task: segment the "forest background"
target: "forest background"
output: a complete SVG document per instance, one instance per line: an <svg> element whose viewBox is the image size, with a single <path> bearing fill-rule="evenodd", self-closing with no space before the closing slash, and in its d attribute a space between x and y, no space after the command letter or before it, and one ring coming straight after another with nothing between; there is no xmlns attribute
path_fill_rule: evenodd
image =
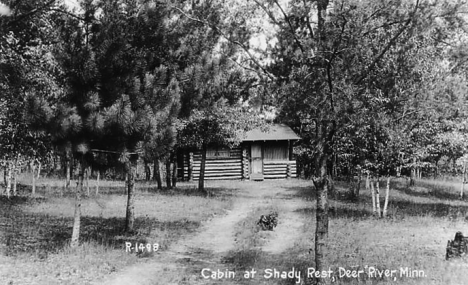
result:
<svg viewBox="0 0 468 285"><path fill-rule="evenodd" d="M39 0L30 1L10 0L0 5L0 156L4 174L5 194L9 196L15 187L15 175L27 167L34 173L42 167L64 178L68 187L74 168L79 169L72 247L79 241L80 202L85 176L112 172L126 177L128 193L126 229L131 232L134 224L132 197L137 160L154 166L154 175L161 187L161 162L165 165L168 186L172 186L171 174L177 149L183 147L201 147L195 137L230 145L239 143L242 133L262 123L262 119L288 124L302 139L295 147L300 176L313 180L317 201L315 244L315 266L320 269L328 223L328 197L333 188L333 179L357 180L350 193L358 197L360 177L368 175L374 177L407 175L417 177L463 174L468 143L467 72L467 4L463 1L420 1L390 0L376 1L280 0L228 1L142 1L132 0L63 2Z"/></svg>

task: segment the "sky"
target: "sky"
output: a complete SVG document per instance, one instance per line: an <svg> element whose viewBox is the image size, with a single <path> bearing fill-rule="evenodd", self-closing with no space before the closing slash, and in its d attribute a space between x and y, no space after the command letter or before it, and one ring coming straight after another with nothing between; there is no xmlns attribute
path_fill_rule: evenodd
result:
<svg viewBox="0 0 468 285"><path fill-rule="evenodd" d="M79 5L77 0L64 0L64 2L70 9L71 11L74 8L79 8Z"/></svg>
<svg viewBox="0 0 468 285"><path fill-rule="evenodd" d="M0 16L7 16L11 14L11 12L10 8L1 2L0 3Z"/></svg>

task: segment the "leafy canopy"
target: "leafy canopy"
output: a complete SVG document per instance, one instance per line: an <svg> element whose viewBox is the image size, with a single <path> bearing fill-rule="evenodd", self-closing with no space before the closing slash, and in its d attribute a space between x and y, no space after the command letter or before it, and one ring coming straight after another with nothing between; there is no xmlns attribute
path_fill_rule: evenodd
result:
<svg viewBox="0 0 468 285"><path fill-rule="evenodd" d="M196 110L188 119L180 121L178 125L178 142L180 147L198 148L202 148L212 144L233 147L241 143L247 131L260 127L265 127L264 123L257 113L251 112L247 109L239 106L229 106L224 98L213 104L211 108L203 110Z"/></svg>

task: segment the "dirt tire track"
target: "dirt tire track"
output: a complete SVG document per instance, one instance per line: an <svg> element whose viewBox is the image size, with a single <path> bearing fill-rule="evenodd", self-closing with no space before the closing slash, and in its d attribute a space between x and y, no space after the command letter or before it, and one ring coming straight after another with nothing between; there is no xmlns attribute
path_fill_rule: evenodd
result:
<svg viewBox="0 0 468 285"><path fill-rule="evenodd" d="M186 237L169 247L168 251L163 251L156 253L154 258L145 263L136 264L112 276L112 278L102 283L95 284L114 285L139 285L154 284L156 283L147 283L154 279L158 279L162 274L181 270L185 267L176 264L178 259L187 258L192 258L196 259L196 252L200 250L210 251L218 255L234 248L235 244L234 229L236 224L247 216L250 209L260 204L262 200L257 200L237 199L233 208L225 215L216 217L206 222L195 236ZM166 262L158 261L160 255ZM165 281L157 284L166 284Z"/></svg>
<svg viewBox="0 0 468 285"><path fill-rule="evenodd" d="M292 199L284 200L285 189L269 183L243 182L247 190L241 190L234 200L234 204L231 210L227 211L226 215L215 217L203 224L197 234L188 237L184 237L164 251L159 252L145 262L136 264L110 276L106 281L93 284L116 285L194 284L205 284L204 280L200 280L200 276L191 276L192 280L186 280L182 273L187 268L179 261L185 259L206 263L218 264L224 253L235 248L235 225L248 216L253 209L264 206L273 200L281 199L280 214L281 219L275 231L264 248L268 252L279 253L294 245L294 235L299 231L302 224L294 210L304 205L299 199ZM202 251L209 252L214 259L208 261L203 259Z"/></svg>
<svg viewBox="0 0 468 285"><path fill-rule="evenodd" d="M195 249L200 249L210 251L214 253L221 253L229 251L235 247L235 225L246 217L251 209L258 206L261 202L257 200L253 201L239 201L239 199L234 208L225 215L211 220L203 226L201 230L196 236L182 240L171 247L169 251L182 254L193 251Z"/></svg>
<svg viewBox="0 0 468 285"><path fill-rule="evenodd" d="M269 238L262 248L263 251L273 254L279 254L293 247L295 242L299 235L304 224L304 216L296 212L297 209L304 208L307 204L303 201L293 199L295 200L285 200L278 212L278 225L271 234Z"/></svg>

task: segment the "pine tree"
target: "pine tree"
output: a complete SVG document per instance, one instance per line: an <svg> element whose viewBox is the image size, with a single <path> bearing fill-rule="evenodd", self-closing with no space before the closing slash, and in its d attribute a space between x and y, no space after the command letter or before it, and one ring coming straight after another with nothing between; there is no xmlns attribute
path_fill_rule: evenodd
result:
<svg viewBox="0 0 468 285"><path fill-rule="evenodd" d="M40 97L30 96L28 110L33 114L30 118L31 126L47 130L51 135L54 143L79 162L80 168L79 186L76 192L75 215L71 246L76 246L79 240L80 206L85 169L92 164L108 164L123 163L127 178L128 198L126 228L129 232L133 231L134 219L134 164L141 152L141 145L144 140L157 136L152 132L161 132L162 118L172 108L175 113L178 107L170 102L177 101L177 80L163 79L168 74L152 74L154 68L160 66L164 56L164 36L161 7L145 4L141 7L134 1L82 1L80 12L75 14L63 13L55 19L62 43L55 46L54 54L63 70L63 82L66 87L65 92L52 103ZM159 95L155 88L159 79L168 86ZM149 85L140 89L141 83ZM148 79L155 75L157 79ZM167 104L173 106L166 109ZM46 118L40 120L40 115ZM68 162L73 158L67 157Z"/></svg>

